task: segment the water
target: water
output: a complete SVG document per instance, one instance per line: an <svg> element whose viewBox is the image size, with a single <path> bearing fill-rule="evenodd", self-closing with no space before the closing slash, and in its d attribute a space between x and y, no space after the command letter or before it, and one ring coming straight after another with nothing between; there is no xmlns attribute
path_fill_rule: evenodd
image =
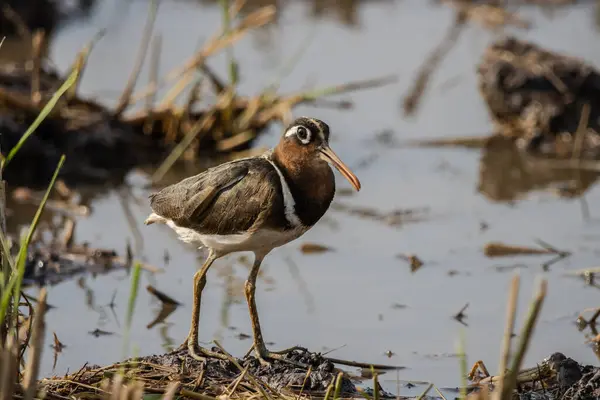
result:
<svg viewBox="0 0 600 400"><path fill-rule="evenodd" d="M364 186L360 193L336 200L346 205L382 210L428 208L424 220L393 227L380 222L331 210L321 222L299 240L272 252L265 260L258 285L257 298L264 335L274 349L300 344L316 351L339 348L332 357L407 366L399 375L402 380L434 381L438 386L456 386L460 380L457 342L464 332L469 364L481 358L495 372L502 335L508 286L514 269L498 268L517 266L522 281L518 318L524 316L535 282L541 275L549 279L549 293L525 363L530 365L558 350L581 362L593 363L599 361L573 323L578 312L597 305L598 288L585 286L581 280L564 276L566 271L596 266L600 191L594 186L585 194L592 218L583 218L580 199L565 200L542 188L507 202L497 202L479 192L479 151L459 149L417 149L386 145L376 138L390 130L394 141L420 138L487 134L493 129L476 84L475 68L486 46L499 35L470 24L432 78L416 116L406 118L401 111L402 98L411 87L421 62L443 38L455 18L451 10L434 2L410 1L363 2L316 12L312 2L284 2L275 24L249 35L234 48L241 65L242 93L253 94L270 81L309 39L311 44L281 87L284 92L395 73L399 75L397 84L349 95L356 107L350 112L307 106L295 108L295 115L310 115L326 120L332 128L332 148L353 168ZM44 355L43 375L78 370L84 363L105 364L119 361L130 282L126 273L116 273L66 282L50 289L47 301L57 307L48 313L48 336L55 332L67 348L60 354L54 372L50 348ZM144 185L148 176L137 170L128 178L131 193L141 199L141 205L130 204L144 241L141 256L150 264L165 268L165 274L142 274L141 289L151 284L183 303L164 323L148 328L161 306L145 289L139 293L130 340L139 355L157 353L181 342L188 332L192 300L191 278L204 255L182 244L167 227L141 225L149 211ZM81 88L84 94L114 105L131 69L147 13L148 2L107 0L96 5L90 18L64 27L54 35L48 54L65 71L77 51L101 28L108 27L108 33L92 52ZM252 341L239 339L239 333L251 334L242 288L249 267L237 254L215 262L204 292L200 336L205 343L217 337L232 354L243 355ZM521 12L534 23L534 30L514 34L600 65L594 4L558 9L552 14L528 7ZM220 22L219 8L211 2L164 0L155 27L163 36L161 70L163 74L191 55L201 39L209 38ZM134 241L117 192L110 191L95 198L92 215L78 224L75 239L124 252L126 240ZM544 272L540 265L551 257L485 258L482 247L491 240L532 246L536 237L574 254ZM331 246L335 251L304 256L298 249L307 241ZM416 253L427 264L414 274L398 254ZM281 128L276 125L257 145L274 146ZM468 302L466 327L451 318ZM396 393L395 373L381 377L386 389ZM224 72L225 60L222 56L210 60L211 67ZM97 328L116 334L95 338L87 334ZM116 290L116 320L107 306ZM338 187L347 189L351 186L336 172ZM168 266L163 261L165 250L171 255ZM489 229L480 231L481 222L488 223ZM395 355L390 359L384 353L390 349Z"/></svg>

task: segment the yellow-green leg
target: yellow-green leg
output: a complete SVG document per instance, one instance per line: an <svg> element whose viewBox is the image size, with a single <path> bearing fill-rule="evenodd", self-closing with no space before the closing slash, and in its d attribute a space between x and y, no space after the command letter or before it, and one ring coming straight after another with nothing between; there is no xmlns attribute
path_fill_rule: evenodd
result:
<svg viewBox="0 0 600 400"><path fill-rule="evenodd" d="M278 360L302 367L308 367L305 365L288 360L284 356L285 354L297 349L306 350L297 346L280 351L274 352L267 350L263 338L258 315L255 298L256 282L261 263L264 258L265 254L256 254L254 262L250 273L245 283L245 294L249 309L250 318L253 332L254 342L253 347L256 352L261 363L265 364L269 364L268 360Z"/></svg>
<svg viewBox="0 0 600 400"><path fill-rule="evenodd" d="M194 290L193 297L193 303L191 325L189 333L182 347L187 347L189 353L192 358L203 361L207 358L215 358L226 359L225 355L208 350L203 348L198 345L199 331L199 323L201 303L201 298L202 292L206 284L206 275L209 269L218 256L214 251L211 250L206 260L201 269L196 272L193 279Z"/></svg>

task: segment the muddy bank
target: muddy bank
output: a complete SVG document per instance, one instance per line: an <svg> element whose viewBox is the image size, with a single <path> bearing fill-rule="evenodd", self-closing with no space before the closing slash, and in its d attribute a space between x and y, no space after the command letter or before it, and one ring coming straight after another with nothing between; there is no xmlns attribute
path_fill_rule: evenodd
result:
<svg viewBox="0 0 600 400"><path fill-rule="evenodd" d="M3 178L13 186L26 186L40 188L48 184L62 154L66 156L66 161L59 175L68 185L79 182L108 184L122 181L124 174L134 166L141 163L159 160L159 146L141 136L130 126L112 118L105 108L93 102L66 96L28 139L5 170ZM65 79L43 62L36 76L38 102L32 92L32 76L35 72L32 65L14 63L0 66L0 129L3 133L0 138L0 145L4 154L14 147L39 114L43 106L61 86Z"/></svg>
<svg viewBox="0 0 600 400"><path fill-rule="evenodd" d="M546 50L537 45L511 37L493 43L486 51L478 68L479 88L496 126L500 133L515 140L518 147L532 154L551 157L596 159L600 158L600 75L596 69L582 60Z"/></svg>
<svg viewBox="0 0 600 400"><path fill-rule="evenodd" d="M47 378L41 381L41 387L50 399L65 396L100 394L104 391L110 392L109 380L114 378L120 370L124 371L124 382L135 380L142 383L144 392L158 394L166 392L175 386L175 392L184 398L211 398L223 395L245 397L265 393L276 398L301 394L322 397L329 391L335 390L342 397L358 398L375 395L381 398L399 398L395 394L384 392L375 378L372 388L363 388L356 385L362 380L348 372L341 371L330 361L317 354L298 349L288 355L288 359L306 364L307 368L296 367L277 361L266 367L251 355L241 359L217 360L211 359L206 362L199 362L189 357L185 349L169 353L133 359L105 367L95 366L85 366L76 373L62 377ZM522 399L591 399L600 397L600 368L589 365L582 365L561 353L554 353L534 366L523 370L518 375L518 389L513 396ZM498 377L477 375L475 369L469 376L471 382L467 389L471 397L486 397L496 387ZM431 398L440 398L432 392L421 394ZM214 351L221 351L215 346Z"/></svg>
<svg viewBox="0 0 600 400"><path fill-rule="evenodd" d="M179 395L183 398L197 398L197 396L219 396L225 394L247 396L266 392L273 396L279 397L279 393L298 394L324 395L330 385L335 384L339 371L332 362L325 359L318 354L297 350L288 354L287 359L309 365L311 370L295 367L277 360L268 366L263 366L253 355L242 359L219 360L210 359L206 362L200 362L190 357L186 349L169 353L133 359L106 367L86 366L74 374L64 377L49 378L41 380L41 389L47 392L47 398L57 398L61 396L77 396L98 389L96 393L102 393L101 385L103 380L114 376L124 367L126 381L132 379L143 382L145 393L164 393L171 382L177 381ZM343 374L337 384L342 395L355 397L360 395L355 385L347 374Z"/></svg>
<svg viewBox="0 0 600 400"><path fill-rule="evenodd" d="M600 397L600 368L589 365L582 365L561 353L557 352L540 362L537 366L521 371L517 379L518 390L512 397L524 400L534 399L547 400L596 399ZM494 390L498 380L490 376L484 378L475 384L478 388L469 397L473 399L478 398L490 398L489 392Z"/></svg>

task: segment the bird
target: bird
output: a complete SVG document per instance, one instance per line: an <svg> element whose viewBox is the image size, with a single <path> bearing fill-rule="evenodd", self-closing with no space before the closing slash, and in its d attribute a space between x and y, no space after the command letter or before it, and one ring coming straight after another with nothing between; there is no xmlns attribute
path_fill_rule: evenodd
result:
<svg viewBox="0 0 600 400"><path fill-rule="evenodd" d="M298 117L286 127L276 146L256 156L234 160L208 169L201 173L184 179L149 195L152 212L145 221L146 225L161 223L173 229L181 241L209 250L203 266L195 273L193 281L193 302L191 324L188 336L180 348L187 349L190 356L203 361L209 358L225 358L223 354L200 347L198 341L201 298L206 282L206 275L215 260L234 252L254 252L254 261L244 287L245 297L248 305L253 334L253 349L261 363L268 364L275 360L286 361L285 354L298 347L276 352L267 350L262 334L255 299L256 281L262 261L271 251L300 237L316 224L327 211L335 195L335 178L331 164L346 178L356 191L360 191L361 183L354 173L336 154L329 145L330 131L328 124L316 118Z"/></svg>

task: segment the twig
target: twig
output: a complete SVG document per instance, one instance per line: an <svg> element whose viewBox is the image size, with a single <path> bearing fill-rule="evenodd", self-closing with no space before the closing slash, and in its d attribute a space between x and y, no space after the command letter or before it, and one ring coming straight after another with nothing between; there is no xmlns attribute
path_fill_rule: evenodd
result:
<svg viewBox="0 0 600 400"><path fill-rule="evenodd" d="M231 46L226 49L228 60L228 70L230 78L230 83L232 90L236 87L238 80L238 65L235 59L233 52L233 48ZM229 9L229 0L219 0L221 4L222 8L222 25L223 35L225 38L229 34L232 16Z"/></svg>
<svg viewBox="0 0 600 400"><path fill-rule="evenodd" d="M543 249L520 246L509 245L499 242L490 242L485 245L484 254L488 257L501 257L521 255L533 255L556 254L560 254L562 253L553 248L545 247L545 245Z"/></svg>
<svg viewBox="0 0 600 400"><path fill-rule="evenodd" d="M267 87L266 91L276 92L279 88L282 80L292 72L294 68L298 63L301 58L309 47L313 40L317 31L316 29L311 29L302 44L291 57L278 72L275 77L272 81Z"/></svg>
<svg viewBox="0 0 600 400"><path fill-rule="evenodd" d="M559 250L553 246L544 241L540 239L535 239L536 242L550 252L553 253L557 254L561 256L565 257L571 254L571 252L562 250Z"/></svg>
<svg viewBox="0 0 600 400"><path fill-rule="evenodd" d="M207 132L209 126L211 126L214 121L214 111L209 112L201 119L189 130L184 138L173 150L154 173L151 178L151 182L155 183L161 180L168 171L181 155L194 140L200 132Z"/></svg>
<svg viewBox="0 0 600 400"><path fill-rule="evenodd" d="M480 149L484 148L488 143L492 139L496 136L495 134L489 135L490 134L482 136L468 136L445 138L421 139L413 140L409 140L405 142L407 146L422 147L460 147Z"/></svg>
<svg viewBox="0 0 600 400"><path fill-rule="evenodd" d="M328 357L323 357L333 363L349 366L352 366L362 368L370 368L372 367L379 370L399 370L406 368L402 366L393 366L381 364L366 363L353 361L334 358Z"/></svg>
<svg viewBox="0 0 600 400"><path fill-rule="evenodd" d="M424 61L419 69L419 72L409 93L404 97L403 106L405 115L412 115L416 110L432 74L441 62L443 58L450 50L457 40L464 26L465 20L465 13L458 11L456 15L455 21L448 31L444 39Z"/></svg>
<svg viewBox="0 0 600 400"><path fill-rule="evenodd" d="M152 45L152 49L150 66L149 77L149 86L155 89L157 85L160 64L160 60L162 48L162 35L158 34L154 38ZM152 91L146 98L146 110L149 114L151 112L155 99L156 92Z"/></svg>
<svg viewBox="0 0 600 400"><path fill-rule="evenodd" d="M15 377L18 372L18 358L17 349L18 347L17 340L14 335L7 336L7 338L2 347L0 347L0 366L2 367L0 370L0 400L9 400L13 399L14 389L16 382Z"/></svg>
<svg viewBox="0 0 600 400"><path fill-rule="evenodd" d="M171 82L190 71L198 68L209 56L226 47L231 45L243 37L248 30L260 27L270 22L275 14L275 6L266 6L249 14L235 27L231 29L229 34L225 38L219 33L213 36L200 51L193 56L181 66L170 71L159 83L157 87L153 88L146 87L132 97L130 103L133 104L145 97L151 92L156 91L165 84Z"/></svg>
<svg viewBox="0 0 600 400"><path fill-rule="evenodd" d="M193 392L189 390L185 389L180 389L180 394L185 397L189 397L196 400L217 400L215 397L209 396L199 393Z"/></svg>
<svg viewBox="0 0 600 400"><path fill-rule="evenodd" d="M563 275L572 276L578 276L583 277L588 274L593 273L600 273L600 267L590 267L592 268L588 268L564 272Z"/></svg>
<svg viewBox="0 0 600 400"><path fill-rule="evenodd" d="M34 35L32 39L32 59L33 65L32 69L31 86L31 99L34 104L38 105L41 101L40 84L40 77L42 58L42 54L45 42L45 31L37 31Z"/></svg>
<svg viewBox="0 0 600 400"><path fill-rule="evenodd" d="M152 0L149 6L149 11L142 39L136 61L128 82L121 96L114 112L114 117L118 119L128 106L129 106L134 89L146 56L155 22L158 8L161 0Z"/></svg>
<svg viewBox="0 0 600 400"><path fill-rule="evenodd" d="M440 390L435 384L434 387L435 390L442 400L447 400L446 398Z"/></svg>
<svg viewBox="0 0 600 400"><path fill-rule="evenodd" d="M220 344L217 340L213 340L214 344L223 352L230 362L231 362L242 372L244 369ZM247 372L246 376L256 388L260 391L263 396L269 400L273 400L257 381L252 374L248 373Z"/></svg>
<svg viewBox="0 0 600 400"><path fill-rule="evenodd" d="M234 380L227 389L227 395L230 396L235 392L239 384L243 379L248 371L250 365L247 365L241 373L239 377Z"/></svg>
<svg viewBox="0 0 600 400"><path fill-rule="evenodd" d="M367 89L372 89L388 85L397 82L397 75L388 75L383 77L361 80L355 81L323 88L311 90L295 95L290 96L284 99L287 101L294 98L298 98L302 101L307 102L319 99L320 97L336 95Z"/></svg>
<svg viewBox="0 0 600 400"><path fill-rule="evenodd" d="M434 386L433 383L430 383L426 389L415 399L417 400L421 400L424 396L428 395L427 394L432 388Z"/></svg>
<svg viewBox="0 0 600 400"><path fill-rule="evenodd" d="M107 29L100 29L94 36L80 52L79 52L71 69L71 71L75 70L79 71L74 84L69 88L67 92L65 97L70 100L75 98L81 81L83 76L83 73L92 50L97 42L104 37Z"/></svg>
<svg viewBox="0 0 600 400"><path fill-rule="evenodd" d="M33 323L37 315L33 308L32 304L29 300L25 295L23 291L20 292L21 296L25 301L28 307L29 311L28 325L27 328L21 327L26 330L26 338L21 347L21 351L19 355L19 360L24 360L24 354L29 345L32 335L33 329ZM44 312L48 309L47 305L44 300ZM38 308L42 308L39 305Z"/></svg>
<svg viewBox="0 0 600 400"><path fill-rule="evenodd" d="M13 23L18 34L22 38L28 40L32 37L32 33L27 24L19 14L8 4L4 3L2 6L2 12L7 19Z"/></svg>
<svg viewBox="0 0 600 400"><path fill-rule="evenodd" d="M131 232L134 238L135 248L135 254L139 256L143 249L144 244L142 235L140 231L128 201L131 197L130 188L124 186L123 190L119 191L118 194L119 202L122 208Z"/></svg>
<svg viewBox="0 0 600 400"><path fill-rule="evenodd" d="M38 307L36 311L37 316L33 322L32 333L32 346L30 349L30 354L27 360L27 364L24 377L24 387L25 391L24 398L26 400L32 400L36 394L37 388L37 378L39 373L41 356L44 342L45 332L45 324L44 320L45 316L45 309L47 292L45 288L42 288L40 292Z"/></svg>

